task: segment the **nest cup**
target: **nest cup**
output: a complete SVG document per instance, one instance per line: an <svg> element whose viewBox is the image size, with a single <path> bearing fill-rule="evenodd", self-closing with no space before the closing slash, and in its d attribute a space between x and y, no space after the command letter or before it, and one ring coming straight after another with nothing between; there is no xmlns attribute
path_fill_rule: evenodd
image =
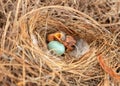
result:
<svg viewBox="0 0 120 86"><path fill-rule="evenodd" d="M81 39L79 38L86 40L89 45L95 41L96 39L100 39L106 34L108 34L107 30L106 30L100 26L97 22L87 15L81 12L74 9L68 7L56 6L49 6L47 7L43 7L41 8L30 12L23 17L20 22L21 33L24 39L25 38L29 36L30 36L30 38L29 40L33 41L35 38L37 42L38 43L34 45L39 45L39 47L42 47L43 49L46 48L46 38L49 33L53 33L57 31L62 31L72 36L76 39ZM32 43L34 44L34 42ZM99 44L98 46L100 46Z"/></svg>
<svg viewBox="0 0 120 86"><path fill-rule="evenodd" d="M81 12L69 7L57 6L48 6L46 7L42 7L33 11L29 12L22 17L20 21L20 36L21 36L23 41L27 42L29 47L31 48L35 57L30 57L34 59L33 60L37 59L38 62L40 59L48 65L50 66L50 70L52 70L68 72L74 75L73 79L74 78L77 78L74 76L80 75L83 79L83 81L88 79L88 81L93 72L93 75L98 74L99 74L100 70L97 70L94 74L94 71L88 70L94 68L97 64L97 61L96 56L104 51L104 54L108 52L103 48L103 46L106 41L110 42L109 38L111 37L109 31L102 27L93 19L89 16ZM69 59L69 61L66 59L60 59L55 56L52 56L47 48L47 45L46 38L49 33L57 32L55 31L62 31L72 36L76 39L84 39L90 46L90 51L80 59L76 61L71 61L74 59ZM63 84L66 84L67 79L64 81L63 79ZM91 75L88 74L90 71L92 72ZM110 46L106 46L106 50L108 47ZM68 55L63 56L66 57L70 55ZM46 70L50 72L47 68ZM82 81L82 80L80 81L81 83ZM48 81L50 80L49 78ZM100 80L99 78L98 81Z"/></svg>

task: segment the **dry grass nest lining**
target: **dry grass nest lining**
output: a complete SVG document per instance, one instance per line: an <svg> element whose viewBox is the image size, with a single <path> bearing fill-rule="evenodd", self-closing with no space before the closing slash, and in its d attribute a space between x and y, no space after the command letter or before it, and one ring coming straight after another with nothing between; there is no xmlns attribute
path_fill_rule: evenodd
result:
<svg viewBox="0 0 120 86"><path fill-rule="evenodd" d="M32 82L38 83L39 82L43 84L53 84L53 85L57 84L64 85L62 84L68 85L68 83L72 85L75 85L81 83L85 85L90 81L88 80L96 80L95 83L98 84L102 76L103 75L99 74L103 72L98 68L100 67L98 66L96 56L102 53L105 57L109 57L108 60L112 54L111 52L107 52L117 47L117 44L113 44L113 46L110 45L114 38L112 34L104 28L100 26L97 22L87 15L81 12L76 10L69 7L57 6L48 6L46 7L42 7L40 8L27 13L26 15L20 18L19 25L19 32L17 36L14 36L17 38L15 43L14 44L14 48L15 48L12 52L14 53L13 57L17 55L15 64L16 63L18 63L22 64L23 68L18 67L19 70L24 70L23 73L24 76L20 80L25 80L25 78L27 78L26 82L30 82L32 79ZM72 59L60 59L55 56L50 55L46 44L46 38L47 34L57 31L63 31L75 37L76 38L81 38L87 41L91 47L89 52L81 58L76 61ZM37 76L40 80L34 80ZM67 58L67 55L64 56ZM22 76L18 74L20 77ZM46 83L44 82L47 81Z"/></svg>
<svg viewBox="0 0 120 86"><path fill-rule="evenodd" d="M96 48L95 46L102 46L104 45L98 42L101 41L103 42L108 40L111 36L110 32L108 31L104 28L100 26L97 22L87 15L83 13L69 7L57 6L46 6L48 7L43 7L39 9L31 11L21 18L20 23L20 37L21 35L23 39L25 39L29 40L31 44L34 44L31 46L37 47L43 50L45 50L47 49L46 40L47 34L52 33L58 31L62 31L70 35L71 35L77 39L79 39L81 38L87 41L88 42L90 46Z"/></svg>

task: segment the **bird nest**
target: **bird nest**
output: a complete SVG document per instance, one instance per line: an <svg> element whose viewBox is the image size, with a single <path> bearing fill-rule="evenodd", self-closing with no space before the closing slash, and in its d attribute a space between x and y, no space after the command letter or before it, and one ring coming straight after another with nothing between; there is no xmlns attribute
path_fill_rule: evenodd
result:
<svg viewBox="0 0 120 86"><path fill-rule="evenodd" d="M9 49L11 46L12 51L10 52L6 50L1 50L5 53L6 53L4 57L9 56L10 61L17 65L11 65L5 67L10 67L11 72L9 74L8 72L8 76L13 78L15 83L16 83L21 86L22 85L26 84L27 85L31 84L40 86L41 85L54 85L54 86L58 85L62 86L64 85L69 86L75 86L77 85L86 86L90 83L90 86L94 86L98 85L101 81L104 74L99 64L99 61L101 61L101 58L105 59L107 65L112 68L115 68L118 62L117 58L118 58L119 55L115 54L118 52L118 38L116 37L98 23L93 19L89 16L79 11L69 7L57 6L45 6L47 7L42 7L35 10L29 12L20 18L19 24L17 29L15 30L17 34L14 37L10 36L11 38L7 39L9 42ZM89 51L77 59L73 57L70 57L67 53L67 52L62 56L56 56L51 54L47 47L47 35L51 33L58 32L56 31L61 31L66 33L66 34L70 35L76 39L82 39L86 41L89 45L90 46ZM5 75L6 74L7 74L7 69L6 71ZM104 70L104 65L103 68ZM88 82L93 82L91 83Z"/></svg>

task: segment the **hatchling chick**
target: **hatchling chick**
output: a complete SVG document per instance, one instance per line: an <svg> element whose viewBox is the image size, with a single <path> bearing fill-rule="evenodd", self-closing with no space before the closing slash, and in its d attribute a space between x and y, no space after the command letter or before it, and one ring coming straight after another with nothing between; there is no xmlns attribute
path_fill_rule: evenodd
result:
<svg viewBox="0 0 120 86"><path fill-rule="evenodd" d="M70 52L69 51L70 56L72 56L76 58L79 58L83 55L88 52L90 47L89 46L87 42L82 39L78 39L80 40L77 40L77 42L75 46L75 49Z"/></svg>
<svg viewBox="0 0 120 86"><path fill-rule="evenodd" d="M47 38L48 42L55 40L56 40L62 43L62 45L63 43L66 48L66 51L70 51L74 49L74 47L73 47L76 43L76 41L72 36L68 35L65 33L61 31L60 32L56 32L56 33L49 34Z"/></svg>
<svg viewBox="0 0 120 86"><path fill-rule="evenodd" d="M49 42L55 40L57 40L61 42L65 40L66 34L63 32L62 31L58 32L52 33L47 36L47 41Z"/></svg>

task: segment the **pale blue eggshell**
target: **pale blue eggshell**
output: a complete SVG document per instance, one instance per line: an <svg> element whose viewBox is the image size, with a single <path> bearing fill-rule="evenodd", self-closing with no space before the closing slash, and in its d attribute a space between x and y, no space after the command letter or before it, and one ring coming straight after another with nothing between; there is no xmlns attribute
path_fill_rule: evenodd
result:
<svg viewBox="0 0 120 86"><path fill-rule="evenodd" d="M49 50L53 50L58 56L59 54L59 56L64 54L65 50L65 46L61 43L57 41L52 41L48 43L48 48Z"/></svg>

